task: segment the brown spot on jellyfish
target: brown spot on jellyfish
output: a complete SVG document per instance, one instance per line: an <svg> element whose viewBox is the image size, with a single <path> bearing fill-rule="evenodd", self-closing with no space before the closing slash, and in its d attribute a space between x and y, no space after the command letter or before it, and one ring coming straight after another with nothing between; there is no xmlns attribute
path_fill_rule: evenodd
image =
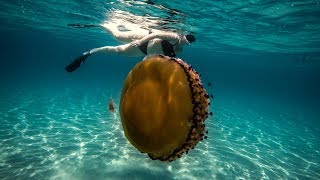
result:
<svg viewBox="0 0 320 180"><path fill-rule="evenodd" d="M179 158L185 153L194 148L199 141L203 138L205 131L204 121L207 117L209 104L210 100L205 89L203 88L199 74L189 65L181 59L164 56L150 56L135 65L128 75L124 82L121 96L119 109L124 133L129 142L140 151L148 154L151 159L171 162Z"/></svg>

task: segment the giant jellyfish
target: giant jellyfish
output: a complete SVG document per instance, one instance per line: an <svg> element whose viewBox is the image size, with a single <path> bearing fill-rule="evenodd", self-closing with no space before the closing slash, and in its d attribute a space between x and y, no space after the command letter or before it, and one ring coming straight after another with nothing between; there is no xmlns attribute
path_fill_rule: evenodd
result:
<svg viewBox="0 0 320 180"><path fill-rule="evenodd" d="M189 65L184 61L178 58L173 58L161 55L156 56L150 56L135 65L129 73L124 81L119 107L123 129L126 137L133 146L143 153L147 153L151 159L157 159L163 161L171 161L175 160L195 147L198 142L207 138L206 133L207 133L204 122L208 116L208 110L210 103L209 96L204 88L200 79L200 75Z"/></svg>

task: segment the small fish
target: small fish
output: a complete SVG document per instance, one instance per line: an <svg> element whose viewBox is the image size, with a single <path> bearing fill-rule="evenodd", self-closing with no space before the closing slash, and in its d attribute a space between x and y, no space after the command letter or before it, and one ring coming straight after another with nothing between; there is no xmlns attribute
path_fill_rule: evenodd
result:
<svg viewBox="0 0 320 180"><path fill-rule="evenodd" d="M109 105L109 110L110 112L114 112L114 104L112 98L110 98Z"/></svg>

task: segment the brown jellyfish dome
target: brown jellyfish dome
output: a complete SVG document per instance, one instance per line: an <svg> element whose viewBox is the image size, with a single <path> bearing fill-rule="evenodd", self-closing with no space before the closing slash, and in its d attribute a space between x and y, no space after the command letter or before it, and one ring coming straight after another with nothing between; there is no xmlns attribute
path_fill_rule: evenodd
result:
<svg viewBox="0 0 320 180"><path fill-rule="evenodd" d="M120 102L120 114L125 135L132 145L144 153L148 154L150 158L165 161L171 161L181 157L183 153L187 153L189 149L193 148L204 137L205 125L203 124L208 115L209 97L201 83L199 74L189 65L182 60L177 58L170 58L166 56L158 55L160 56L152 56L136 64L130 72L124 82Z"/></svg>

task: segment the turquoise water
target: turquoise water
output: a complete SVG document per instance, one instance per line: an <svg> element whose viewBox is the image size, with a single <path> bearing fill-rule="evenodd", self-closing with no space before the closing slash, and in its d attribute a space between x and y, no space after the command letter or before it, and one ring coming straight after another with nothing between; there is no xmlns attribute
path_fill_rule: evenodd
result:
<svg viewBox="0 0 320 180"><path fill-rule="evenodd" d="M0 179L177 179L320 179L320 100L320 21L318 17L320 13L320 1L211 1L207 0L189 1L122 1L65 1L0 1L0 28L1 38L0 69ZM83 52L94 47L121 44L100 28L77 29L66 26L70 23L101 23L112 19L125 23L140 24L151 28L194 33L197 38L195 43L187 47L179 57L189 63L202 74L204 84L212 83L204 87L215 97L210 108L214 115L205 120L209 131L208 139L200 143L186 155L176 161L170 163L150 160L146 155L142 154L129 143L123 133L118 110L118 105L123 81L129 70L144 57L135 58L112 55L94 55L79 69L71 74L64 71L64 67ZM111 114L107 107L110 96L114 99L117 113Z"/></svg>

